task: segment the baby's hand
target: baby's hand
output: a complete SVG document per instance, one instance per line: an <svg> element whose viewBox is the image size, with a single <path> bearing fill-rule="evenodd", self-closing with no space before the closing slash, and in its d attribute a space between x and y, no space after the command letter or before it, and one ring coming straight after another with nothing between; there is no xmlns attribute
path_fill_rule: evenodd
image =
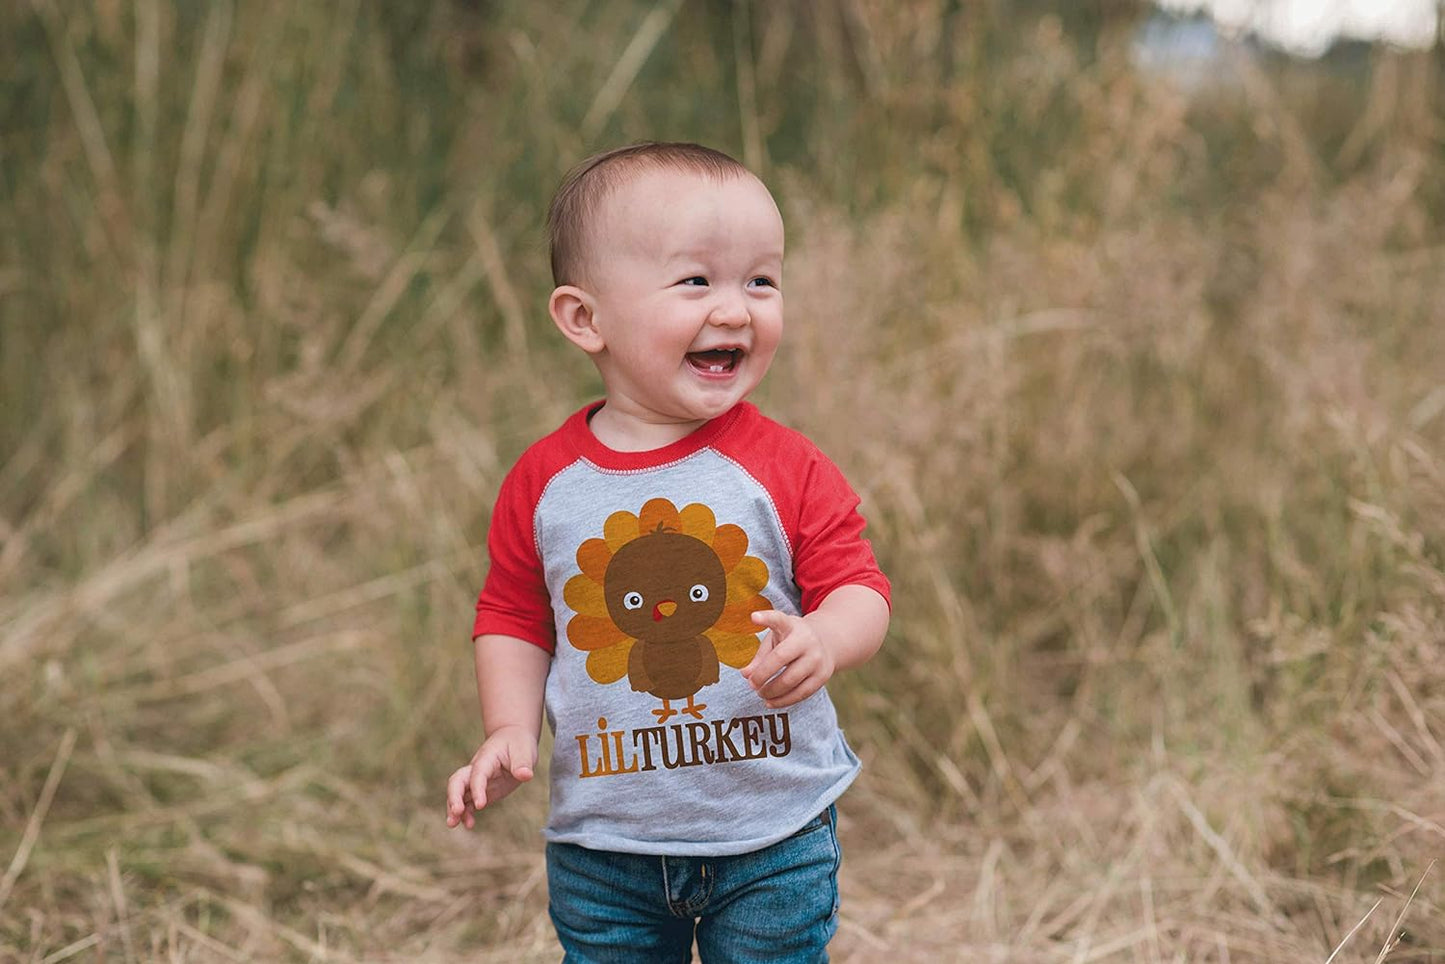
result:
<svg viewBox="0 0 1445 964"><path fill-rule="evenodd" d="M805 619L775 610L752 612L752 622L769 629L752 661L741 669L741 673L764 699L768 708L780 708L798 703L817 692L832 676L836 668L834 655L815 630Z"/></svg>
<svg viewBox="0 0 1445 964"><path fill-rule="evenodd" d="M470 830L475 824L474 811L479 811L489 804L499 801L522 784L532 779L537 757L537 739L522 727L506 726L489 735L468 764L454 771L447 783L447 825L452 828L463 822Z"/></svg>

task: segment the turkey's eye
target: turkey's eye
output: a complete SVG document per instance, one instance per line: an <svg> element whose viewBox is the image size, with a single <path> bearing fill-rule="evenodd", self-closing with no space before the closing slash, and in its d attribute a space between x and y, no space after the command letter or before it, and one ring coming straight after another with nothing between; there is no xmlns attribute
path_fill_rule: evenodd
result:
<svg viewBox="0 0 1445 964"><path fill-rule="evenodd" d="M706 586L701 584L697 584L690 588L689 597L693 602L699 602L706 601L709 597L709 592Z"/></svg>
<svg viewBox="0 0 1445 964"><path fill-rule="evenodd" d="M622 600L624 608L631 610L639 610L643 605L643 597L639 592L633 591L624 595Z"/></svg>

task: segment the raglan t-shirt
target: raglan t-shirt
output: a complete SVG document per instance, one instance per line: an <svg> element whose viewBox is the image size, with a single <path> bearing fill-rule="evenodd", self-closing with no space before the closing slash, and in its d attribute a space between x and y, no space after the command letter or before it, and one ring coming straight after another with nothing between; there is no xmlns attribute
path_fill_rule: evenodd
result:
<svg viewBox="0 0 1445 964"><path fill-rule="evenodd" d="M746 401L670 446L646 452L616 452L598 441L587 425L600 403L587 406L526 451L502 483L488 536L490 569L478 602L473 635L504 634L535 644L552 654L545 694L546 717L554 735L546 839L600 850L684 856L718 856L754 851L790 835L838 797L860 770L825 689L792 706L771 711L738 671L755 656L761 635L750 614L768 608L803 616L840 586L861 584L889 599L890 587L864 537L858 498L837 468L805 437L770 420Z"/></svg>

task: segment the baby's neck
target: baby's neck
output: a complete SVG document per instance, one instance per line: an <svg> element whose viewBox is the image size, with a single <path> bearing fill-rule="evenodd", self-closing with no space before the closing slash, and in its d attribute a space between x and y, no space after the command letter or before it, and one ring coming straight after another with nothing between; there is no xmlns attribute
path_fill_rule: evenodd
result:
<svg viewBox="0 0 1445 964"><path fill-rule="evenodd" d="M706 420L678 422L658 422L641 419L623 412L615 405L607 403L590 417L588 425L593 435L603 444L614 451L623 452L647 451L662 448L682 439L706 424Z"/></svg>

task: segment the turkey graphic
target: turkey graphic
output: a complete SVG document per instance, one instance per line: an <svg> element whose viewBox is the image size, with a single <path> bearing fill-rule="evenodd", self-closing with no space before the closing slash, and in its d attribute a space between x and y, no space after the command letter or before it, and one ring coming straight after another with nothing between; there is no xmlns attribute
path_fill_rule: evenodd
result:
<svg viewBox="0 0 1445 964"><path fill-rule="evenodd" d="M567 624L566 635L572 646L587 653L587 674L598 684L612 684L627 676L632 690L660 699L661 707L650 710L660 724L680 713L701 721L707 705L694 700L701 689L719 681L720 664L740 669L754 657L760 643L750 614L774 607L761 593L769 578L767 566L761 559L746 555L749 537L739 525L717 525L712 509L696 502L678 510L670 500L654 497L635 514L622 509L605 519L602 537L585 540L575 554L579 571L564 586L564 601L577 614Z"/></svg>

